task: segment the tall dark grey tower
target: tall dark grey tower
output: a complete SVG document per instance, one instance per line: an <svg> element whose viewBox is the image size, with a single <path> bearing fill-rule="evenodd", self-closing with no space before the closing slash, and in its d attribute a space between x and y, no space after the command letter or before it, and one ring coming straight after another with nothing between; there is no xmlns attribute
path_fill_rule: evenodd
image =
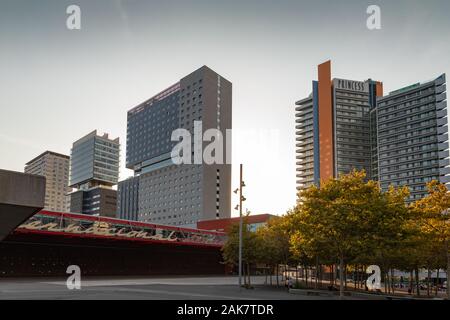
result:
<svg viewBox="0 0 450 320"><path fill-rule="evenodd" d="M134 171L135 177L119 183L118 194L118 209L120 218L136 218L141 221L170 225L187 226L196 226L196 221L231 217L231 164L174 164L171 153L177 142L171 140L173 131L180 128L188 130L194 137L194 122L201 122L202 134L209 129L219 129L224 135L224 161L228 157L226 145L232 141L227 141L226 130L232 129L232 83L207 67L203 66L167 89L134 108L128 111L126 166ZM203 142L203 149L210 143ZM137 194L132 191L138 189Z"/></svg>

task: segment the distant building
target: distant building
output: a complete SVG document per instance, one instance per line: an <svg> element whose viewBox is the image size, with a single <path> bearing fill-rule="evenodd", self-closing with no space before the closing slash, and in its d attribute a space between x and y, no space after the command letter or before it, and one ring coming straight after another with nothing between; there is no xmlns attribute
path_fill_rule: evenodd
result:
<svg viewBox="0 0 450 320"><path fill-rule="evenodd" d="M94 131L73 143L71 157L71 163L70 186L78 190L70 194L70 212L112 217L116 217L117 203L117 192L111 188L117 184L119 175L119 167L120 147L119 138L110 140L107 133L102 136L97 135L97 131Z"/></svg>
<svg viewBox="0 0 450 320"><path fill-rule="evenodd" d="M120 219L136 221L138 220L139 190L139 177L132 177L120 182L119 182L117 191L118 195L117 206L118 218Z"/></svg>
<svg viewBox="0 0 450 320"><path fill-rule="evenodd" d="M45 151L45 152L28 162L25 167L24 172L28 174L40 175L46 177L45 202L45 210L66 212L70 209L68 205L67 194L72 190L69 186L69 174L70 158L69 156L49 151Z"/></svg>
<svg viewBox="0 0 450 320"><path fill-rule="evenodd" d="M99 186L97 186L92 188L84 190L79 190L71 193L71 212L76 213L80 213L98 216L103 216L107 217L116 218L117 196L117 191L112 189Z"/></svg>
<svg viewBox="0 0 450 320"><path fill-rule="evenodd" d="M199 220L225 218L231 216L231 164L174 164L171 157L171 151L177 142L171 141L172 132L177 129L187 129L194 137L194 122L202 122L201 136L207 129L219 129L224 137L224 146L227 142L226 130L232 128L232 83L204 65L175 84L127 112L127 139L126 166L134 171L134 179L119 183L119 217L135 217L140 221L168 225L194 227ZM224 150L224 160L228 156Z"/></svg>
<svg viewBox="0 0 450 320"><path fill-rule="evenodd" d="M297 155L297 191L302 190L312 185L319 185L323 181L354 170L365 170L368 178L379 182L382 189L386 190L391 186L408 186L410 190L410 201L419 199L427 194L426 184L434 179L448 185L450 180L446 84L445 73L431 81L411 85L383 96L383 84L372 80L358 81L339 79L331 79L331 62L328 61L318 66L318 81L313 81L312 94L296 103Z"/></svg>
<svg viewBox="0 0 450 320"><path fill-rule="evenodd" d="M200 221L197 222L197 228L201 230L208 230L222 232L228 232L233 225L239 224L241 218L237 217L231 218L219 219ZM270 219L279 217L274 215L268 214L260 214L258 215L251 215L244 218L251 231L256 231L257 229L266 225Z"/></svg>
<svg viewBox="0 0 450 320"><path fill-rule="evenodd" d="M119 175L119 166L120 148L119 137L113 140L109 138L107 133L102 136L97 135L97 131L94 131L73 143L71 154L71 162L70 185L71 187L79 189L101 185L111 187L117 184Z"/></svg>

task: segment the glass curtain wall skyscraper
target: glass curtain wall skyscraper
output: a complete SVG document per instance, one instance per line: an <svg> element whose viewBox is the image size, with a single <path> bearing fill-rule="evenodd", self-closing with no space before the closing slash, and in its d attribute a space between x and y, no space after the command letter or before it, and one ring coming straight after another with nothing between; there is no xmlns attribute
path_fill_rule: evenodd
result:
<svg viewBox="0 0 450 320"><path fill-rule="evenodd" d="M118 183L119 169L120 145L119 138L114 139L110 139L108 134L97 135L97 131L94 131L73 143L71 154L70 186L74 188L79 189L70 194L70 212L103 216L116 217L117 197L117 191L111 188Z"/></svg>

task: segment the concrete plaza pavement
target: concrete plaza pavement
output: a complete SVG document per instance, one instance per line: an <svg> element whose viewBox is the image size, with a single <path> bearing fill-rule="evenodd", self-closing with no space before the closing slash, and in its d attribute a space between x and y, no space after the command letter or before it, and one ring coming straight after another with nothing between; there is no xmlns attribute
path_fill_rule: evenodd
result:
<svg viewBox="0 0 450 320"><path fill-rule="evenodd" d="M313 296L290 294L285 287L264 286L265 277L252 277L252 281L255 287L249 290L239 288L237 277L226 276L206 277L175 277L90 277L81 278L81 290L69 290L66 285L66 279L58 278L23 278L19 279L5 278L0 278L0 299L25 299L76 300L80 299L92 300L101 299L124 300L134 299L145 300L276 300L329 300L340 299L338 297ZM359 299L355 298L346 297L346 299Z"/></svg>

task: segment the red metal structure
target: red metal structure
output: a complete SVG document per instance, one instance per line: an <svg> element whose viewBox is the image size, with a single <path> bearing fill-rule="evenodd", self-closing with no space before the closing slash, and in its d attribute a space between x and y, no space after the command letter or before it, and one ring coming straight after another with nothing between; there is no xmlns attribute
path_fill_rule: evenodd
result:
<svg viewBox="0 0 450 320"><path fill-rule="evenodd" d="M45 211L41 211L21 225L0 244L0 276L42 276L65 275L68 265L79 265L84 275L126 275L197 274L223 274L225 271L221 255L221 248L226 238L225 233L158 225L93 216Z"/></svg>

